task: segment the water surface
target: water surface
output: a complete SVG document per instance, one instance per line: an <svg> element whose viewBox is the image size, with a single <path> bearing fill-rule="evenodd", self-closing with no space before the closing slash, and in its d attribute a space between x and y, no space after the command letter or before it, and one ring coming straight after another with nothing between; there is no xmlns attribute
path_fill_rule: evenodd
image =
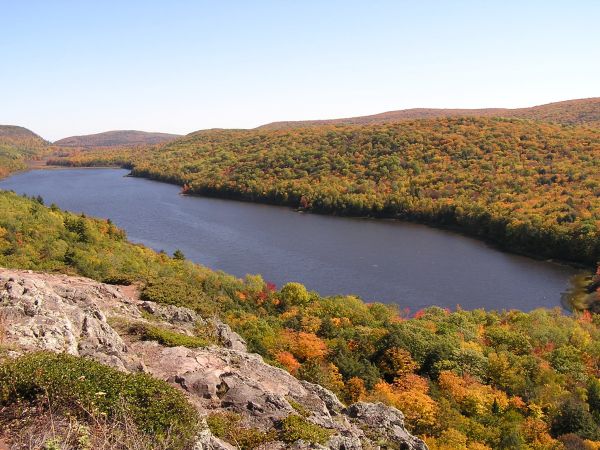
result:
<svg viewBox="0 0 600 450"><path fill-rule="evenodd" d="M344 218L300 213L288 208L218 199L182 196L176 186L139 178L125 177L128 171L119 169L68 169L64 170L38 170L17 174L0 182L0 188L43 197L47 204L55 203L63 209L109 219L126 230L130 240L170 253L179 248L191 260L241 277L248 273L259 273L279 286L288 281L298 281L323 294L355 294L365 299L397 303L414 311L428 305L451 307L501 309L517 308L526 311L540 306L554 307L560 304L561 295L569 286L569 279L578 271L570 267L502 252L480 241L451 232L405 222Z"/></svg>

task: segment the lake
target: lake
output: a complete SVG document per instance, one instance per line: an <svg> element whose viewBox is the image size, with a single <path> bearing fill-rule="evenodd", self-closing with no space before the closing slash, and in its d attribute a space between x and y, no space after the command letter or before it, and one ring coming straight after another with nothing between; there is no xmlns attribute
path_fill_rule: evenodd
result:
<svg viewBox="0 0 600 450"><path fill-rule="evenodd" d="M0 188L30 195L41 195L47 204L55 203L63 209L109 219L126 231L130 240L169 253L180 248L190 260L241 277L248 273L258 273L278 286L290 281L298 281L323 295L355 294L368 301L393 302L412 311L431 305L446 307L531 310L537 307L553 307L560 305L561 294L569 288L569 279L579 271L572 267L503 252L477 240L452 232L406 222L348 218L299 213L289 208L209 198L181 196L178 186L127 176L128 171L120 169L66 169L62 170L36 170L18 174L0 181Z"/></svg>

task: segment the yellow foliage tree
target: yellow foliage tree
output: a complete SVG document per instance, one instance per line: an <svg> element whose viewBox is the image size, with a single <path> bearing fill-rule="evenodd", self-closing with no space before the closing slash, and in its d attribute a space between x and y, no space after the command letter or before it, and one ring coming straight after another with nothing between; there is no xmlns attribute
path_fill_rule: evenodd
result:
<svg viewBox="0 0 600 450"><path fill-rule="evenodd" d="M276 354L276 360L286 368L286 370L292 374L296 374L297 370L300 368L300 364L294 356L289 352L285 351L281 351Z"/></svg>
<svg viewBox="0 0 600 450"><path fill-rule="evenodd" d="M298 332L291 330L287 330L283 332L282 339L283 350L288 351L294 355L294 357L300 361L305 361L309 359L323 359L327 353L327 346L323 340L313 333L305 332Z"/></svg>
<svg viewBox="0 0 600 450"><path fill-rule="evenodd" d="M392 379L414 372L418 367L407 350L397 347L391 347L385 351L380 361L380 367L384 374Z"/></svg>
<svg viewBox="0 0 600 450"><path fill-rule="evenodd" d="M437 420L438 407L436 402L425 392L418 388L405 390L399 389L383 380L376 384L370 397L371 401L380 401L393 406L399 409L404 413L407 423L408 428L418 434L426 431L436 424Z"/></svg>
<svg viewBox="0 0 600 450"><path fill-rule="evenodd" d="M352 403L366 399L367 392L364 381L360 378L354 377L348 380L345 385L345 391L347 400Z"/></svg>
<svg viewBox="0 0 600 450"><path fill-rule="evenodd" d="M491 410L494 404L501 410L505 409L509 403L508 397L505 393L490 386L484 385L480 383L470 376L465 376L461 377L450 371L442 371L439 376L439 383L442 390L460 405L461 409L470 414L475 414L480 415Z"/></svg>

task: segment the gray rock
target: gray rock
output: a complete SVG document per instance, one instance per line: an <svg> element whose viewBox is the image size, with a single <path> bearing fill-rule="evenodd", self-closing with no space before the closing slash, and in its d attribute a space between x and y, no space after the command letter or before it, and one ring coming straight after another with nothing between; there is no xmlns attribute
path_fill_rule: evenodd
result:
<svg viewBox="0 0 600 450"><path fill-rule="evenodd" d="M398 409L379 403L358 402L346 408L345 413L364 430L366 430L367 437L378 441L384 440L396 445L401 449L406 450L426 450L427 446L419 439L409 434L404 425L404 415Z"/></svg>
<svg viewBox="0 0 600 450"><path fill-rule="evenodd" d="M247 350L247 344L243 338L230 329L229 325L223 323L217 319L213 319L213 324L214 324L217 335L219 341L224 347L239 351L246 352Z"/></svg>
<svg viewBox="0 0 600 450"><path fill-rule="evenodd" d="M327 389L319 385L305 381L301 381L302 385L310 392L318 396L325 404L328 410L331 415L337 415L341 413L344 408L343 404L337 397L334 393Z"/></svg>
<svg viewBox="0 0 600 450"><path fill-rule="evenodd" d="M55 288L55 280L50 274L43 277L30 274L23 276L13 271L1 271L0 276L0 313L9 320L10 325L5 332L4 343L16 347L22 352L40 350L68 353L74 355L91 357L103 363L124 371L137 371L143 368L143 362L129 351L128 347L118 333L108 324L105 314L100 310L96 301L100 295L99 291L80 288L79 279L73 279L71 289L65 289L65 277L57 277L61 287Z"/></svg>
<svg viewBox="0 0 600 450"><path fill-rule="evenodd" d="M161 305L154 302L144 301L139 304L141 309L164 321L174 324L193 324L201 320L197 314L189 308L172 305Z"/></svg>

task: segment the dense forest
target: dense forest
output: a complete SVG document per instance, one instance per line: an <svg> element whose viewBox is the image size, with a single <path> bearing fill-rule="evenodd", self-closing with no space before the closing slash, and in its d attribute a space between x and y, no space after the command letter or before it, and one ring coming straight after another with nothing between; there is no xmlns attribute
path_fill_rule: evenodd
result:
<svg viewBox="0 0 600 450"><path fill-rule="evenodd" d="M16 170L21 170L26 168L25 160L35 159L48 152L49 152L49 143L31 131L21 127L13 126L0 125L0 178Z"/></svg>
<svg viewBox="0 0 600 450"><path fill-rule="evenodd" d="M351 296L322 297L297 283L289 283L279 288L255 275L240 279L188 262L180 251L172 257L128 242L125 233L107 220L94 219L61 211L55 206L45 207L42 199L28 199L9 192L0 192L0 266L78 274L111 283L140 285L142 298L162 303L188 306L205 315L218 314L247 339L251 350L259 353L273 364L279 365L298 377L325 385L349 403L358 399L379 400L396 406L405 412L409 429L425 438L431 449L594 449L600 444L600 316L586 312L567 316L559 310L487 312L427 308L407 318L397 307L375 303L369 305Z"/></svg>
<svg viewBox="0 0 600 450"><path fill-rule="evenodd" d="M51 163L74 165L118 164L133 169L132 174L180 184L184 193L220 196L287 205L311 211L346 215L400 218L455 228L492 241L506 249L547 258L556 258L593 265L600 259L600 130L588 127L570 126L517 119L489 118L444 118L440 119L405 121L391 124L358 126L326 126L277 130L209 130L193 133L170 143L133 152L122 148L110 151L77 153L68 158L56 158Z"/></svg>

